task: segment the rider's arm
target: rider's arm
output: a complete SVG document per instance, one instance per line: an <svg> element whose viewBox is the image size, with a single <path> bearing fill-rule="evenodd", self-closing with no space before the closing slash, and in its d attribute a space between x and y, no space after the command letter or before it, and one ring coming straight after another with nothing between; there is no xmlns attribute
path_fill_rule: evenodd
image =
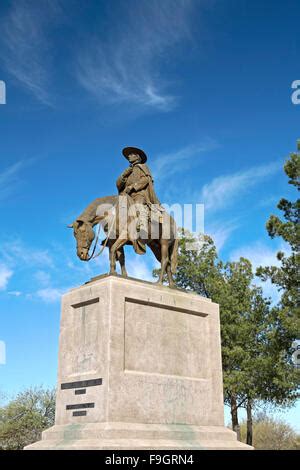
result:
<svg viewBox="0 0 300 470"><path fill-rule="evenodd" d="M117 180L116 185L117 185L117 189L120 191L122 191L124 188L126 183L126 179L125 179L122 174Z"/></svg>
<svg viewBox="0 0 300 470"><path fill-rule="evenodd" d="M125 187L127 180L128 176L132 173L133 170L132 165L125 170L124 171L117 180L116 184L119 191L123 191L123 190Z"/></svg>

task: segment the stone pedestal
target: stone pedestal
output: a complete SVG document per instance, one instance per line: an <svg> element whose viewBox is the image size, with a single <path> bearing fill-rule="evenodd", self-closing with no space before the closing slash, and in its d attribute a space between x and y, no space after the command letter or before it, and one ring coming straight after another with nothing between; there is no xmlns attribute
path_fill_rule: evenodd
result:
<svg viewBox="0 0 300 470"><path fill-rule="evenodd" d="M224 427L222 377L219 317L218 305L198 295L138 280L116 276L103 276L87 284L72 290L63 296L60 336L58 382L55 425L43 433L42 440L25 449L248 449L249 447L237 441L235 433Z"/></svg>

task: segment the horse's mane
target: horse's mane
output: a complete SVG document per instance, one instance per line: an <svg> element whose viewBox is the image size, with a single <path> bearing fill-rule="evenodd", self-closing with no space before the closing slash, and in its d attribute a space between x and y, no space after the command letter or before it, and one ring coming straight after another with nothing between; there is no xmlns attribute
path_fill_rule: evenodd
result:
<svg viewBox="0 0 300 470"><path fill-rule="evenodd" d="M98 206L102 204L108 204L115 205L118 198L117 194L112 196L108 196L100 198L97 198L88 205L80 215L78 218L79 219L91 222L94 220Z"/></svg>

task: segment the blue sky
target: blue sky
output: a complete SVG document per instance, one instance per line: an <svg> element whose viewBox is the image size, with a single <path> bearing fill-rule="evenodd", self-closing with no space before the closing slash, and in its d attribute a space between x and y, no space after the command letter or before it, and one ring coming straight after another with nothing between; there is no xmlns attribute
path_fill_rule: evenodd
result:
<svg viewBox="0 0 300 470"><path fill-rule="evenodd" d="M120 149L128 145L140 146L147 152L160 201L167 203L205 203L205 231L213 236L224 260L247 256L255 265L274 263L276 251L283 246L280 240L269 240L264 224L281 196L295 197L282 170L285 158L295 149L299 131L300 106L291 102L292 82L300 79L299 60L299 23L300 5L298 1L272 2L267 1L151 0L106 1L52 0L3 0L0 6L0 79L6 83L7 105L0 105L0 203L2 219L0 235L0 289L1 315L0 338L6 345L6 365L0 365L0 390L10 395L33 384L54 385L56 380L57 354L61 293L108 269L107 255L88 264L77 260L73 235L66 227L93 198L116 193L115 179L127 166ZM149 278L154 264L152 256L136 257L129 248L127 254L129 275ZM284 415L295 427L299 418L299 406ZM266 294L277 295L266 285Z"/></svg>

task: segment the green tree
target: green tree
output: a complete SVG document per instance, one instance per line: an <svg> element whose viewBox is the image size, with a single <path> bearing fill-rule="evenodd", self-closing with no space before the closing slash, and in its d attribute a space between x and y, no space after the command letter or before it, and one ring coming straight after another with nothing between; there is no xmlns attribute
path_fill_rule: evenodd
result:
<svg viewBox="0 0 300 470"><path fill-rule="evenodd" d="M290 425L281 420L269 417L265 414L259 414L253 421L254 435L253 444L256 450L300 450L300 435L296 433ZM247 428L247 422L243 421L241 424L241 437L243 442L246 442Z"/></svg>
<svg viewBox="0 0 300 470"><path fill-rule="evenodd" d="M278 203L277 207L283 214L283 219L275 215L271 215L266 225L267 230L271 238L280 237L290 246L290 253L285 255L282 251L277 253L277 257L280 262L280 266L262 267L258 269L257 273L264 281L269 280L274 284L282 291L281 306L284 310L284 314L291 330L291 336L295 336L299 335L300 326L299 303L299 278L300 256L299 252L300 238L300 227L299 222L300 206L300 202L299 198L293 202L283 198ZM284 170L289 179L288 183L294 187L299 191L300 187L300 142L299 140L297 145L298 151L291 154L284 166Z"/></svg>
<svg viewBox="0 0 300 470"><path fill-rule="evenodd" d="M272 407L276 406L285 407L292 406L298 397L297 388L299 381L299 375L292 362L286 359L286 342L289 335L282 323L278 308L271 307L269 299L264 298L261 288L251 285L249 289L250 295L249 309L241 313L240 341L244 341L244 353L239 359L239 364L234 365L237 369L235 373L238 384L236 391L240 405L246 409L247 415L247 437L246 441L250 446L253 442L253 409L262 405ZM235 384L231 384L232 389Z"/></svg>
<svg viewBox="0 0 300 470"><path fill-rule="evenodd" d="M48 428L54 424L55 408L55 391L44 389L41 386L36 388L31 388L19 394L5 406L0 408L0 450L15 450L22 449L27 445L40 439L41 433L44 429Z"/></svg>
<svg viewBox="0 0 300 470"><path fill-rule="evenodd" d="M267 231L271 238L280 237L289 247L286 254L281 251L277 253L277 258L280 262L280 266L259 267L256 274L264 281L270 280L282 293L279 304L274 310L274 322L275 328L271 331L272 336L271 340L272 350L277 361L274 365L279 372L278 383L273 387L273 391L279 400L286 404L289 400L293 401L299 389L299 371L292 370L293 362L292 357L293 349L293 342L300 337L299 279L300 257L299 251L300 239L300 227L299 223L300 205L299 198L292 202L283 197L276 206L282 213L282 217L272 214L266 224ZM284 170L288 178L288 183L299 192L300 186L300 140L297 144L297 152L291 153L284 166Z"/></svg>
<svg viewBox="0 0 300 470"><path fill-rule="evenodd" d="M218 257L217 251L213 241L209 236L201 236L195 237L187 231L180 230L178 264L176 273L174 277L176 285L181 288L195 292L205 297L211 297L213 291L217 290L218 283L222 283L222 278L220 272L221 266L221 262ZM154 276L158 277L159 271L154 269Z"/></svg>
<svg viewBox="0 0 300 470"><path fill-rule="evenodd" d="M294 392L297 381L296 371L292 364L286 360L286 345L289 339L284 317L279 309L271 308L270 301L263 296L262 289L253 285L254 276L250 261L242 257L238 262L222 262L218 257L216 249L212 239L207 236L195 238L187 232L183 232L179 246L178 269L175 277L175 281L178 287L193 291L210 298L220 305L220 312L224 390L225 403L231 407L232 426L235 431L239 431L238 411L240 407L246 407L248 419L247 442L252 445L252 418L253 408L260 402L276 404L286 406L293 403L297 396ZM157 269L153 275L159 275Z"/></svg>

